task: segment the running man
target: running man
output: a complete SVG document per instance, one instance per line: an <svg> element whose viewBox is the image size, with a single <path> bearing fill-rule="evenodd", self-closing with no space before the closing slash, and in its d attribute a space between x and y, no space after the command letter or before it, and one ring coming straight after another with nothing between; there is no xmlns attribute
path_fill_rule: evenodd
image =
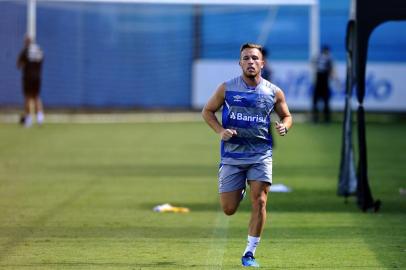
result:
<svg viewBox="0 0 406 270"><path fill-rule="evenodd" d="M271 126L271 112L275 111L280 119L275 124L276 133L284 137L292 125L292 117L290 113L282 90L272 83L261 77L261 71L264 67L264 59L261 46L256 44L248 43L241 46L239 64L242 70L242 75L232 79L220 85L203 109L202 116L207 123L221 138L221 159L218 182L221 207L226 215L234 215L246 191L246 184L250 186L250 198L252 207L248 230L248 243L242 255L241 262L243 266L260 267L254 256L266 219L266 209L267 197L272 181L272 137L270 132ZM215 114L222 106L222 125L218 120Z"/></svg>

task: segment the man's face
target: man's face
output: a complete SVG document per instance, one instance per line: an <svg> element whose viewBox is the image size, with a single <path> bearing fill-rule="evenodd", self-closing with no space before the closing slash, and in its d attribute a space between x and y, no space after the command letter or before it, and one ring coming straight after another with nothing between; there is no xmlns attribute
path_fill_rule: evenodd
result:
<svg viewBox="0 0 406 270"><path fill-rule="evenodd" d="M258 49L254 48L245 48L241 53L240 59L239 63L245 76L249 78L253 78L260 74L261 70L264 66L264 62L263 59L262 54Z"/></svg>

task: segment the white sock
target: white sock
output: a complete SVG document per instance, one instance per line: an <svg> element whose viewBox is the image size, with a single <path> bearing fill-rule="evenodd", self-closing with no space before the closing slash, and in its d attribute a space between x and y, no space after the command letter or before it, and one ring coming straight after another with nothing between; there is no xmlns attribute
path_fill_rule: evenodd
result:
<svg viewBox="0 0 406 270"><path fill-rule="evenodd" d="M250 236L248 234L247 245L247 246L243 254L244 256L247 252L251 251L253 255L255 255L255 251L260 241L260 237L256 237Z"/></svg>
<svg viewBox="0 0 406 270"><path fill-rule="evenodd" d="M26 115L24 121L24 126L27 127L31 127L32 123L32 119L31 115Z"/></svg>
<svg viewBox="0 0 406 270"><path fill-rule="evenodd" d="M38 124L42 124L44 120L44 116L43 112L38 112L37 115L37 122Z"/></svg>

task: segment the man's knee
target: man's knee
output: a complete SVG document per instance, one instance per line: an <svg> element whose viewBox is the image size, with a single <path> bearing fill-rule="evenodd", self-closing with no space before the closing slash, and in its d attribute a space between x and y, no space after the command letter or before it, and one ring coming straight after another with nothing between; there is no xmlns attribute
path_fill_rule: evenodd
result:
<svg viewBox="0 0 406 270"><path fill-rule="evenodd" d="M266 208L267 199L266 196L258 196L254 197L254 198L252 202L254 208L261 210Z"/></svg>
<svg viewBox="0 0 406 270"><path fill-rule="evenodd" d="M236 211L238 207L238 205L236 206L228 204L222 206L223 210L224 213L229 216L234 214Z"/></svg>
<svg viewBox="0 0 406 270"><path fill-rule="evenodd" d="M241 191L243 190L236 190L236 191L221 193L220 199L221 205L222 208L224 213L229 216L234 214L237 210L239 206L241 199Z"/></svg>

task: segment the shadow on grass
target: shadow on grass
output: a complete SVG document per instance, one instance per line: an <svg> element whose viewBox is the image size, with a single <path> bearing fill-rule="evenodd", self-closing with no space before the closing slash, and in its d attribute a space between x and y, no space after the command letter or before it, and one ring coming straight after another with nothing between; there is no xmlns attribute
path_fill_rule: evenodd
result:
<svg viewBox="0 0 406 270"><path fill-rule="evenodd" d="M62 243L74 239L79 242L88 239L114 239L115 242L126 242L130 241L135 247L140 246L145 246L145 238L160 239L172 239L175 241L178 239L188 239L187 241L195 239L200 239L209 241L213 236L213 232L218 230L217 225L209 223L196 226L185 225L181 224L172 226L168 226L159 222L156 222L152 225L120 227L115 228L110 226L80 227L43 227L39 226L35 227L2 227L0 233L0 237L7 237L21 235L29 236L31 242L36 245L41 246L41 245L52 246L56 243ZM318 226L295 223L288 227L272 226L272 238L284 240L295 239L308 239L313 242L317 239L326 239L333 238L332 233L337 233L337 237L341 238L349 238L360 235L364 232L359 229L354 228L352 224L347 226ZM241 239L241 236L246 234L248 228L245 226L233 226L227 227L227 234L229 239ZM306 233L302 233L305 229Z"/></svg>
<svg viewBox="0 0 406 270"><path fill-rule="evenodd" d="M118 179L121 177L143 177L147 178L152 177L162 177L175 179L178 177L188 178L186 177L206 177L214 181L217 177L216 167L211 165L205 165L157 164L153 165L145 164L114 164L110 165L96 164L81 165L71 164L64 164L59 166L54 166L50 168L60 173L81 173L98 177L114 178ZM270 193L268 201L268 210L275 212L362 212L357 206L355 197L350 197L347 204L343 198L336 195L336 190L325 189L301 190L296 189L291 193ZM401 207L398 200L388 197L386 198L381 198L383 202L381 212L394 213L406 213L405 207ZM218 203L191 203L179 201L181 202L171 202L174 204L183 205L190 208L194 211L218 211L219 208ZM320 170L317 168L306 171L308 177L313 175L320 176ZM247 198L240 207L240 211L250 211L249 202L247 205ZM156 205L146 204L141 207L151 209ZM296 170L296 167L291 170ZM158 204L163 202L156 202Z"/></svg>
<svg viewBox="0 0 406 270"><path fill-rule="evenodd" d="M267 210L271 213L280 212L321 213L326 212L349 213L358 213L362 214L363 212L358 208L355 197L350 197L346 203L344 198L336 196L332 191L327 190L317 191L298 191L300 190L289 193L271 193L268 197ZM196 202L193 203L177 200L170 203L176 206L181 206L188 207L193 212L222 211L219 202L215 201L210 203L206 202L202 203ZM402 206L396 198L384 198L382 207L379 213L383 213L406 214L405 207ZM249 199L245 198L239 207L238 211L249 212L251 211L251 205ZM150 210L155 206L157 206L150 203L140 204L142 209Z"/></svg>
<svg viewBox="0 0 406 270"><path fill-rule="evenodd" d="M24 240L32 235L35 227L40 227L44 224L50 219L56 215L58 215L60 211L70 205L81 197L88 193L96 183L98 181L95 179L86 183L74 192L70 194L61 201L55 205L47 211L40 215L35 219L30 222L33 227L27 230L25 229L21 230L17 233L12 233L4 236L10 239L0 247L0 261L2 261L13 249L24 241ZM18 230L21 228L17 228Z"/></svg>
<svg viewBox="0 0 406 270"><path fill-rule="evenodd" d="M210 177L210 179L217 179L218 165L202 164L197 165L193 164L161 164L157 163L151 164L140 164L135 161L129 162L131 163L117 161L117 163L106 164L94 163L89 162L88 164L63 163L48 167L48 169L58 172L81 173L113 177L127 176L140 177L184 177ZM306 177L326 177L331 169L329 166L319 166L307 167L304 165L292 165L288 167L284 166L279 166L278 168L293 175L299 175L305 171L306 171ZM335 167L334 169L334 176L335 174Z"/></svg>
<svg viewBox="0 0 406 270"><path fill-rule="evenodd" d="M138 177L163 177L161 176L170 177L200 177L204 176L216 179L217 177L217 167L209 165L187 165L157 164L153 165L133 164L114 164L110 165L102 164L89 164L85 165L66 164L49 168L59 172L64 171L72 173L74 172L113 177L127 176Z"/></svg>
<svg viewBox="0 0 406 270"><path fill-rule="evenodd" d="M61 262L47 262L27 264L0 264L0 267L8 267L13 268L17 267L22 268L30 268L41 269L41 267L47 267L47 270L50 266L55 269L66 268L75 268L77 267L89 269L98 268L96 269L102 268L123 269L121 268L130 269L140 269L149 268L151 269L172 267L178 268L183 266L175 262L169 261L160 262L152 263L133 263L111 262L94 262L72 261L63 261Z"/></svg>

